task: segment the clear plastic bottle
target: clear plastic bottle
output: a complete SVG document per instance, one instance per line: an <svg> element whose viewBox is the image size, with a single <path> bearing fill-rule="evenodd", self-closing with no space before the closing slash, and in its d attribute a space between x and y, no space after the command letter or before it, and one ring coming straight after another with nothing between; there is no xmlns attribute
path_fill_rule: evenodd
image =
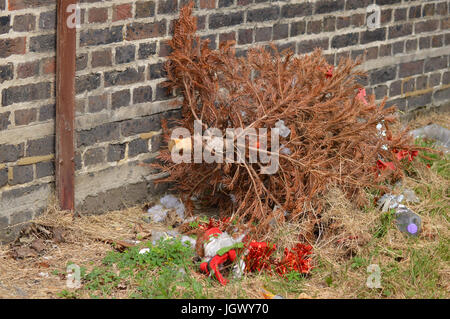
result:
<svg viewBox="0 0 450 319"><path fill-rule="evenodd" d="M396 210L396 220L397 226L399 230L408 234L412 236L416 236L420 233L421 227L421 220L420 216L416 214L411 210L405 206L400 204Z"/></svg>

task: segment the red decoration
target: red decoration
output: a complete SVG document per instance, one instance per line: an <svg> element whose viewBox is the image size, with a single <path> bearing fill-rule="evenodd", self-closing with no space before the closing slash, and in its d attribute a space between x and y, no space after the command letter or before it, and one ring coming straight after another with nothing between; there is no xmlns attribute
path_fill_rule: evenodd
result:
<svg viewBox="0 0 450 319"><path fill-rule="evenodd" d="M418 151L417 150L415 151L407 150L403 150L397 151L399 150L393 150L398 160L401 160L407 157L409 162L410 162L418 155Z"/></svg>
<svg viewBox="0 0 450 319"><path fill-rule="evenodd" d="M278 264L276 271L279 275L283 276L287 273L294 271L301 273L308 273L312 268L310 263L311 259L306 257L312 253L312 246L299 243L290 251L287 249L285 249L283 258Z"/></svg>
<svg viewBox="0 0 450 319"><path fill-rule="evenodd" d="M265 269L270 271L270 267L273 262L272 262L270 257L275 250L277 246L271 244L271 246L264 242L250 242L248 249L249 251L245 258L246 270L251 272L256 271L260 272Z"/></svg>
<svg viewBox="0 0 450 319"><path fill-rule="evenodd" d="M380 160L378 160L377 163L377 168L381 170L389 169L394 170L395 170L395 166L394 163L390 162L384 162Z"/></svg>
<svg viewBox="0 0 450 319"><path fill-rule="evenodd" d="M326 78L331 78L333 76L333 72L334 68L333 66L329 66L331 67L326 71L325 76L326 74Z"/></svg>
<svg viewBox="0 0 450 319"><path fill-rule="evenodd" d="M366 92L365 88L359 88L358 91L357 97L361 100L362 100L365 105L369 104L368 103L365 97L366 96Z"/></svg>

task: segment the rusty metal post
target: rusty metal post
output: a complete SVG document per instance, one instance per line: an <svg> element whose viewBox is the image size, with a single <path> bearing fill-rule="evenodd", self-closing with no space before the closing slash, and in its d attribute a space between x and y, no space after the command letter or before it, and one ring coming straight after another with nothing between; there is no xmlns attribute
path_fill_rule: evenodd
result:
<svg viewBox="0 0 450 319"><path fill-rule="evenodd" d="M56 155L55 159L56 177L56 190L60 208L64 210L74 210L74 174L75 170L74 159L74 124L75 102L75 74L76 52L76 26L74 24L76 12L75 7L78 0L57 0L57 42L56 61L57 65L56 72Z"/></svg>

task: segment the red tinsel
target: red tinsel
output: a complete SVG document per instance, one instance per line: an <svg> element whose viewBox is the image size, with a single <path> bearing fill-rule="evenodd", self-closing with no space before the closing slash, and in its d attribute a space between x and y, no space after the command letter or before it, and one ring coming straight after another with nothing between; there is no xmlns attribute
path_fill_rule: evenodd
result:
<svg viewBox="0 0 450 319"><path fill-rule="evenodd" d="M310 263L311 259L306 257L312 253L312 246L299 243L298 244L289 251L289 250L285 248L284 255L282 259L278 264L276 270L279 275L283 276L288 273L292 271L303 273L308 273L312 268Z"/></svg>
<svg viewBox="0 0 450 319"><path fill-rule="evenodd" d="M275 245L270 245L264 242L251 242L248 247L249 251L245 258L246 266L246 270L251 272L254 271L270 270L274 269L278 275L283 276L292 271L303 273L308 273L311 269L310 258L305 258L312 253L312 248L310 245L306 245L299 243L290 250L286 249L285 248L283 258L280 260L274 260L271 256L276 249Z"/></svg>
<svg viewBox="0 0 450 319"><path fill-rule="evenodd" d="M377 168L381 170L388 169L395 170L395 166L394 163L390 162L384 162L380 160L378 160L377 163Z"/></svg>
<svg viewBox="0 0 450 319"><path fill-rule="evenodd" d="M231 221L231 218L229 217L225 217L221 219L218 219L210 218L208 223L200 223L198 228L206 232L207 231L210 229L215 228L219 228L222 232L226 230L226 228L230 225Z"/></svg>
<svg viewBox="0 0 450 319"><path fill-rule="evenodd" d="M250 272L257 271L259 272L263 270L269 270L273 262L271 258L272 253L275 251L276 247L275 245L270 245L264 242L251 242L248 247L249 253L245 256L246 270Z"/></svg>

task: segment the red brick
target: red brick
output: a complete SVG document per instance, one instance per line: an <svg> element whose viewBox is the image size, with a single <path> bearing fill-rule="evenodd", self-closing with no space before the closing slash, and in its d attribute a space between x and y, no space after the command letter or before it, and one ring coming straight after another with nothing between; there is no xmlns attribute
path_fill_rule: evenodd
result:
<svg viewBox="0 0 450 319"><path fill-rule="evenodd" d="M17 54L21 54L19 55L25 54L26 50L26 37L20 37L22 38L6 39L0 39L0 58L5 58L12 55Z"/></svg>
<svg viewBox="0 0 450 319"><path fill-rule="evenodd" d="M50 58L48 58L43 60L43 74L55 74L56 66L56 62L54 57Z"/></svg>
<svg viewBox="0 0 450 319"><path fill-rule="evenodd" d="M211 9L215 8L215 0L200 0L200 8L203 9Z"/></svg>
<svg viewBox="0 0 450 319"><path fill-rule="evenodd" d="M113 7L113 14L112 21L114 22L120 20L125 20L132 17L132 13L131 11L132 7L131 4L122 4Z"/></svg>
<svg viewBox="0 0 450 319"><path fill-rule="evenodd" d="M107 8L90 8L88 14L89 18L88 19L89 23L102 23L107 21L108 17L108 13Z"/></svg>
<svg viewBox="0 0 450 319"><path fill-rule="evenodd" d="M26 78L39 75L39 61L31 61L33 62L29 62L23 63L18 65L17 71L17 75L19 79L22 78Z"/></svg>

